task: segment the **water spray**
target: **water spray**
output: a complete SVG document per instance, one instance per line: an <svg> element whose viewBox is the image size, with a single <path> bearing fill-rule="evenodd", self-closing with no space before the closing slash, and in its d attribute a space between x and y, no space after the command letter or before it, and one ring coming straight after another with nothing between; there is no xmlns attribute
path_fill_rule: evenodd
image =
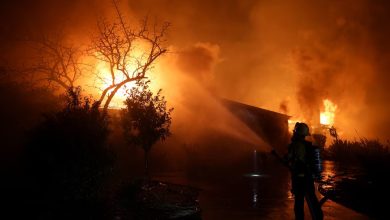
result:
<svg viewBox="0 0 390 220"><path fill-rule="evenodd" d="M253 152L253 171L250 173L244 175L245 177L254 178L262 178L267 176L263 174L259 171L258 160L257 153L258 153L256 149Z"/></svg>

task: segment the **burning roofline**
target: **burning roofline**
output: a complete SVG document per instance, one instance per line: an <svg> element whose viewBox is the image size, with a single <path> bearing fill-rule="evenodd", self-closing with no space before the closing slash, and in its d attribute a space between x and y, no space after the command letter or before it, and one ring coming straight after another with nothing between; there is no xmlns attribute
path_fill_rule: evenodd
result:
<svg viewBox="0 0 390 220"><path fill-rule="evenodd" d="M220 100L223 104L227 104L227 105L231 104L242 107L248 109L252 111L260 111L265 112L272 115L283 118L287 120L291 118L291 116L281 113L277 112L262 108L251 105L244 103L236 101L229 99L224 98L220 98Z"/></svg>

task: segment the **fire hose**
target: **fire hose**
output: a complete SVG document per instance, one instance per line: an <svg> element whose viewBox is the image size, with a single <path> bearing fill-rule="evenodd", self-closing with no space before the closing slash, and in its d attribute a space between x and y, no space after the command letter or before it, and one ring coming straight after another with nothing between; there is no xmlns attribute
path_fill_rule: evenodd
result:
<svg viewBox="0 0 390 220"><path fill-rule="evenodd" d="M277 153L275 149L272 149L271 154L274 155L277 160L286 167L290 169L290 171L292 167L289 164L286 159L282 157ZM330 179L324 181L322 177L322 176L314 178L314 179L317 186L317 191L321 192L320 191L321 187L330 183ZM320 199L319 203L321 207L329 198L331 193L327 193L325 194L321 193L324 197Z"/></svg>

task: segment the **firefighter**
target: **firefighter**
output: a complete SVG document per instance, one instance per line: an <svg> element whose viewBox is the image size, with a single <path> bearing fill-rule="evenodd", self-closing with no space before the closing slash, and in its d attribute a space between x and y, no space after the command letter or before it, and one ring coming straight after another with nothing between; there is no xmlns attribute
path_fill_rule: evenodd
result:
<svg viewBox="0 0 390 220"><path fill-rule="evenodd" d="M316 161L312 153L315 148L311 142L305 140L305 136L309 136L309 128L307 124L298 122L295 126L291 140L291 142L288 147L288 152L285 159L291 171L292 187L292 192L294 195L295 201L294 206L295 218L299 220L304 218L304 199L305 197L311 213L312 218L316 220L323 220L323 213L318 200L315 194L314 179L319 177L318 170L314 170L313 161Z"/></svg>

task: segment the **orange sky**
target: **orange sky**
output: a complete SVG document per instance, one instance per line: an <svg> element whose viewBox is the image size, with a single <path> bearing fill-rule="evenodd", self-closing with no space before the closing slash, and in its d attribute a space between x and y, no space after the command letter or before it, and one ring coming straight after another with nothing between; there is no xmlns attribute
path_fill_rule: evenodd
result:
<svg viewBox="0 0 390 220"><path fill-rule="evenodd" d="M313 122L319 119L319 112L326 97L337 105L335 124L343 135L351 138L356 136L356 131L363 136L388 139L390 119L389 89L387 85L390 81L387 71L389 66L390 49L388 41L390 33L389 23L390 7L388 1L348 0L340 1L276 0L272 1L210 0L150 0L136 1L121 1L121 8L131 23L148 14L150 18L160 21L168 21L172 23L168 37L168 42L171 52L158 64L164 67L159 71L155 71L155 76L169 97L180 97L182 85L176 85L184 82L177 81L177 73L196 79L209 93L276 111L283 111L287 114ZM8 0L2 4L0 14L1 48L4 52L2 60L14 59L21 56L16 39L39 33L49 33L55 29L63 29L72 42L81 46L88 44L90 34L94 31L96 18L102 16L111 17L112 11L110 0L94 1L39 0L32 3L26 0L16 2Z"/></svg>

